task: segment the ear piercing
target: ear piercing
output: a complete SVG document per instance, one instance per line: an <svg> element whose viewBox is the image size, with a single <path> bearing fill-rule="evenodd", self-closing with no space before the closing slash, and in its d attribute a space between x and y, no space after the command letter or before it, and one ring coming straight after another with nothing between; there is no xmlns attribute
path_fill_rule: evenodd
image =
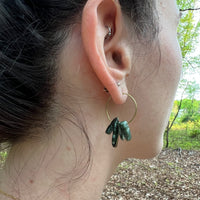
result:
<svg viewBox="0 0 200 200"><path fill-rule="evenodd" d="M107 88L104 87L104 91L108 93L110 92L108 91Z"/></svg>
<svg viewBox="0 0 200 200"><path fill-rule="evenodd" d="M104 87L104 91L108 93L110 92L108 91L107 88ZM118 87L122 84L119 82L116 83Z"/></svg>
<svg viewBox="0 0 200 200"><path fill-rule="evenodd" d="M106 27L108 30L108 32L106 36L105 35L105 40L110 39L112 35L112 31L111 27L107 26Z"/></svg>

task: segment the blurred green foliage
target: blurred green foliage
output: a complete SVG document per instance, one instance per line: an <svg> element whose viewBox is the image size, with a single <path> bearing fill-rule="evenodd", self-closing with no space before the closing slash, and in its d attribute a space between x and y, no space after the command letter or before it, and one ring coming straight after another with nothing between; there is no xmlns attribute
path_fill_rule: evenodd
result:
<svg viewBox="0 0 200 200"><path fill-rule="evenodd" d="M169 138L169 148L177 148L181 147L183 149L188 149L186 150L195 149L199 149L200 151L200 100L190 99L183 99L182 102L181 108L175 122L172 127L170 131ZM176 114L177 113L180 102L180 100L175 100L170 119L171 122ZM166 145L166 134L164 138L164 142Z"/></svg>
<svg viewBox="0 0 200 200"><path fill-rule="evenodd" d="M200 25L200 21L196 22L194 16L194 14L195 10L186 10L189 8L195 8L197 4L198 1L196 0L177 0L177 3L179 7L181 14L181 18L180 23L178 29L178 37L180 45L182 52L183 62L183 67L187 67L188 65L188 61L184 59L188 56L186 55L193 53L195 49L195 47L199 42L197 39L198 35L199 37Z"/></svg>
<svg viewBox="0 0 200 200"><path fill-rule="evenodd" d="M0 170L2 168L4 164L7 157L8 153L5 149L4 151L0 151Z"/></svg>
<svg viewBox="0 0 200 200"><path fill-rule="evenodd" d="M195 149L200 149L200 101L196 99L197 94L200 90L200 84L196 83L195 79L188 80L188 73L198 73L200 70L200 52L195 52L197 46L200 45L199 37L200 33L200 15L196 15L199 16L195 18L195 13L200 13L200 11L194 9L200 6L198 0L177 0L177 3L180 9L182 15L178 29L178 37L180 45L182 51L183 63L183 70L182 77L181 81L179 85L179 91L181 91L181 99L175 101L168 125L169 131L169 138L168 136L169 146L167 146L172 148ZM164 144L165 146L166 142L167 134L165 133ZM200 73L199 78L200 80Z"/></svg>
<svg viewBox="0 0 200 200"><path fill-rule="evenodd" d="M195 123L199 121L200 121L200 100L192 99L183 99L182 101L181 110L180 108L179 113L176 120L176 123L183 123L188 122L190 121ZM180 105L180 100L175 100L172 112L170 118L172 119L175 114L176 112L177 114L179 103Z"/></svg>

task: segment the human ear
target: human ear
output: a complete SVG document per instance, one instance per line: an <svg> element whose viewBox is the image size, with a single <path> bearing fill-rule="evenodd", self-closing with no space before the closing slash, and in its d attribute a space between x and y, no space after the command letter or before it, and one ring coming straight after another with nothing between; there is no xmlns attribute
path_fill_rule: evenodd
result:
<svg viewBox="0 0 200 200"><path fill-rule="evenodd" d="M122 104L127 100L127 95L122 94L128 92L125 78L129 75L131 68L131 49L129 44L128 37L124 22L120 5L117 0L88 0L83 10L82 19L82 28L81 26L83 44L86 54L89 60L91 66L96 74L98 78L102 83L104 87L108 90L113 100L117 104ZM110 38L108 35L109 27L112 31ZM116 84L120 81L120 87Z"/></svg>

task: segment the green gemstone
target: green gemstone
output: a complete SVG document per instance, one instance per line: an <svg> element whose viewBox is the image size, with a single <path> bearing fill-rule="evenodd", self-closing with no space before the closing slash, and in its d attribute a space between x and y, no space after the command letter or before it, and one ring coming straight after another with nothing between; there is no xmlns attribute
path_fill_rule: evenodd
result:
<svg viewBox="0 0 200 200"><path fill-rule="evenodd" d="M117 125L119 121L118 118L113 119L112 121L106 130L107 135L108 134L111 134L114 130L115 126L116 128L116 123Z"/></svg>
<svg viewBox="0 0 200 200"><path fill-rule="evenodd" d="M119 130L118 130L121 140L125 140L125 138L121 130L121 128L119 124L118 127L119 125Z"/></svg>
<svg viewBox="0 0 200 200"><path fill-rule="evenodd" d="M120 137L123 138L124 138L128 141L130 141L132 137L131 138L131 134L129 126L127 121L123 121L118 123L119 125L120 133L121 133Z"/></svg>
<svg viewBox="0 0 200 200"><path fill-rule="evenodd" d="M112 145L113 147L117 147L118 143L118 135L119 137L118 131L115 135L113 132L112 139Z"/></svg>
<svg viewBox="0 0 200 200"><path fill-rule="evenodd" d="M119 122L118 118L114 118L116 119L113 123L113 134L114 134L118 135L118 126Z"/></svg>
<svg viewBox="0 0 200 200"><path fill-rule="evenodd" d="M115 122L114 127L112 139L112 145L113 147L117 147L118 143L119 130L118 132L119 128L118 130L118 124L119 122L117 118L116 124Z"/></svg>

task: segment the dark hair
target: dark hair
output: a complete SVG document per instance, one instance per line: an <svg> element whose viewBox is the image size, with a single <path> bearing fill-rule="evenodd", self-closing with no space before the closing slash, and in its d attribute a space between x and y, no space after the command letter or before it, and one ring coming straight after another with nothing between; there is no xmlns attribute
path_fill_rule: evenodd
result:
<svg viewBox="0 0 200 200"><path fill-rule="evenodd" d="M58 78L59 56L65 41L68 37L72 25L80 22L82 11L87 0L0 0L0 151L1 149L1 144L5 143L11 146L24 139L40 137L48 138L48 131L44 131L47 135L35 135L35 132L30 132L37 128L45 130L49 130L54 124L57 125L58 116L64 116L66 120L79 128L83 134L88 145L88 159L84 159L85 164L82 171L77 173L80 175L74 177L71 181L75 181L85 174L89 166L91 158L91 146L86 127L78 111L72 110L70 106L64 107L56 103L56 85ZM155 0L119 0L125 17L133 29L133 33L138 37L139 41L146 41L151 43L156 37L158 33L158 24ZM58 126L61 131L65 131L60 123ZM70 98L68 104L73 101Z"/></svg>
<svg viewBox="0 0 200 200"><path fill-rule="evenodd" d="M4 142L8 142L12 144L24 138L31 136L31 129L39 127L49 127L53 120L48 115L52 110L54 99L58 68L57 63L57 59L62 46L70 31L70 27L80 19L82 10L87 0L31 0L27 1L23 0L0 0L0 144ZM154 0L120 0L120 2L124 15L128 17L132 22L134 30L139 39L144 39L153 40L158 32L158 28L155 4ZM87 138L87 133L84 134Z"/></svg>

